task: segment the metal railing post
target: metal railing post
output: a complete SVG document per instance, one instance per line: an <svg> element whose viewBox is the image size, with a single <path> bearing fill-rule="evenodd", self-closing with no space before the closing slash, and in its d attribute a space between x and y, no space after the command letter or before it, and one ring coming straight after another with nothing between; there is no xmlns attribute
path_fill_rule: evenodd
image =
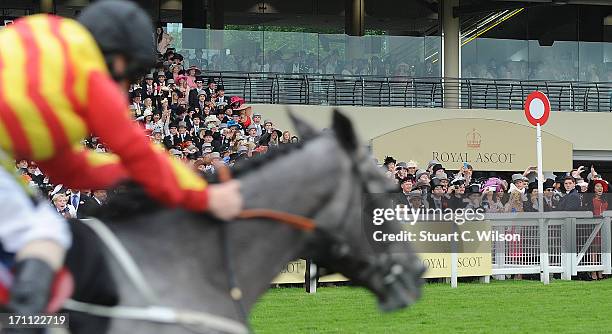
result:
<svg viewBox="0 0 612 334"><path fill-rule="evenodd" d="M577 260L577 243L576 230L577 226L576 222L576 218L570 218L570 233L571 233L569 242L571 253L571 272L572 276L578 275L577 274L577 269L578 265Z"/></svg>
<svg viewBox="0 0 612 334"><path fill-rule="evenodd" d="M603 225L601 231L601 248L602 264L604 268L603 273L606 274L612 274L612 240L611 221L611 217L604 217L603 220L604 220Z"/></svg>
<svg viewBox="0 0 612 334"><path fill-rule="evenodd" d="M361 86L361 101L362 101L361 105L364 106L365 104L365 80L364 78L360 76Z"/></svg>
<svg viewBox="0 0 612 334"><path fill-rule="evenodd" d="M540 245L540 277L542 282L546 285L550 283L549 266L549 261L548 238L548 223L547 219L540 218L539 221Z"/></svg>
<svg viewBox="0 0 612 334"><path fill-rule="evenodd" d="M574 256L571 245L572 241L572 235L571 231L572 229L571 218L566 218L562 226L561 245L561 265L563 271L561 275L561 279L566 280L571 280L572 276L572 268L573 261L572 259Z"/></svg>

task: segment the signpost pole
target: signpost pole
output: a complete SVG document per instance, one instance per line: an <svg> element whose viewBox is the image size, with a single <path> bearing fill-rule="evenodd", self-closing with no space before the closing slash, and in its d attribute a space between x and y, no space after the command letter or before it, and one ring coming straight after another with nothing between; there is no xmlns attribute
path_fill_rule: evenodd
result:
<svg viewBox="0 0 612 334"><path fill-rule="evenodd" d="M540 256L541 276L541 280L545 285L550 283L548 250L548 230L546 221L542 216L539 220L540 230ZM543 174L542 143L541 127L539 122L536 126L536 149L537 153L538 195L538 210L541 216L544 212L543 197Z"/></svg>
<svg viewBox="0 0 612 334"><path fill-rule="evenodd" d="M550 279L549 274L548 241L548 225L547 221L544 217L543 182L544 184L542 149L542 139L541 126L545 124L548 119L550 112L550 102L547 96L543 92L535 91L528 95L525 104L525 116L530 123L536 127L536 141L537 163L538 197L538 211L540 216L539 220L540 252L540 271L541 281L545 284L549 284Z"/></svg>

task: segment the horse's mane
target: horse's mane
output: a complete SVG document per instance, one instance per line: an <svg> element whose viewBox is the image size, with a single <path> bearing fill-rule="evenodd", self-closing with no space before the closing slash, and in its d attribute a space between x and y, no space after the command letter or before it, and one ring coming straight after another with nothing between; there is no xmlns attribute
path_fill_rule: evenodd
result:
<svg viewBox="0 0 612 334"><path fill-rule="evenodd" d="M110 190L109 195L109 201L95 211L92 215L102 220L125 220L134 217L158 212L166 208L156 200L151 198L146 192L142 186L132 181L128 181L120 184ZM271 149L266 153L258 155L249 159L242 160L236 163L230 168L233 177L237 178L262 168L280 158L303 147L303 142L282 145ZM216 174L206 174L205 177L208 183L219 183Z"/></svg>

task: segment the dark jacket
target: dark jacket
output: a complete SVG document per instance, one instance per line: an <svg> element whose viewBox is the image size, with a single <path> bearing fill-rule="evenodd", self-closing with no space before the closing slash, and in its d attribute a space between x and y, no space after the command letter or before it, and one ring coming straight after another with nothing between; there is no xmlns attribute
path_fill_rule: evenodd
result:
<svg viewBox="0 0 612 334"><path fill-rule="evenodd" d="M434 199L432 195L433 194L428 194L428 208L433 209L439 209L444 210L448 208L449 208L449 200L446 196L442 195L441 200L441 207L436 207Z"/></svg>
<svg viewBox="0 0 612 334"><path fill-rule="evenodd" d="M581 204L581 197L577 190L573 189L568 193L563 196L560 200L557 206L557 211L582 211Z"/></svg>
<svg viewBox="0 0 612 334"><path fill-rule="evenodd" d="M101 206L96 200L89 196L84 195L82 194L80 198L81 203L79 205L77 212L77 218L82 219L89 217L94 214L97 209Z"/></svg>

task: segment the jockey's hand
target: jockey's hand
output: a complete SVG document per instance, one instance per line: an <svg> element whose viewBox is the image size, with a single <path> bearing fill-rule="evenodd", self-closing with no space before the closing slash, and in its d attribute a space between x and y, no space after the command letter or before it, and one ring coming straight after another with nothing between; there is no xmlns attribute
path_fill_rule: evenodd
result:
<svg viewBox="0 0 612 334"><path fill-rule="evenodd" d="M10 290L10 298L7 307L12 313L24 314L43 313L47 306L50 297L52 284L55 277L55 272L45 261L35 258L26 258L16 263L15 268L15 277Z"/></svg>
<svg viewBox="0 0 612 334"><path fill-rule="evenodd" d="M224 220L230 220L234 218L242 211L243 205L243 200L240 191L240 184L238 180L234 180L223 183L209 185L208 189L209 211L218 218Z"/></svg>

